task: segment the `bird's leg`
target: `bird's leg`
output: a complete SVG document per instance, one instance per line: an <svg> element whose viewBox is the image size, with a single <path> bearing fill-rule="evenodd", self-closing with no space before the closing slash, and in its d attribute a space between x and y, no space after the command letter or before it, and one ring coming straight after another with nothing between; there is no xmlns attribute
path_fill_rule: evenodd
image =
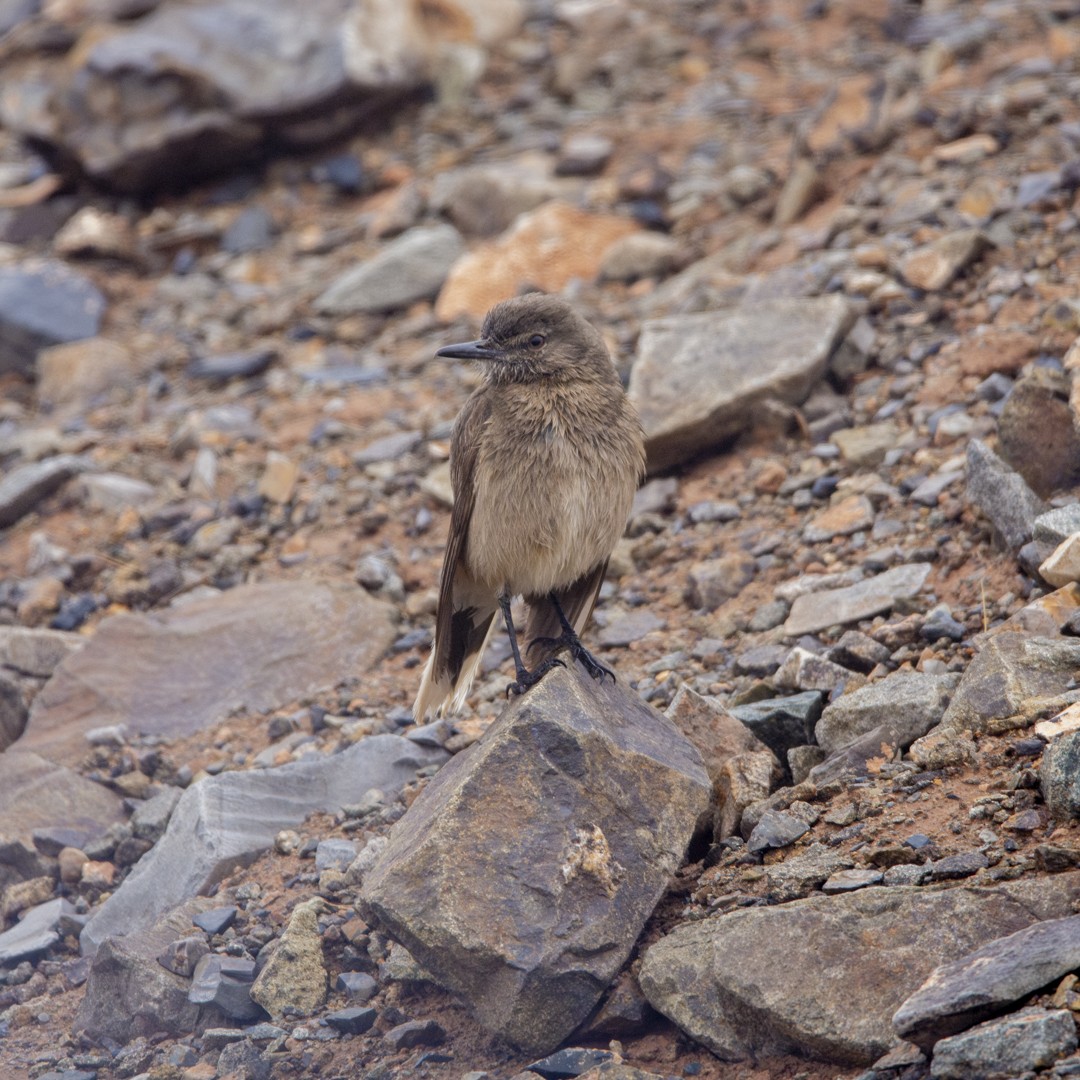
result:
<svg viewBox="0 0 1080 1080"><path fill-rule="evenodd" d="M553 658L543 661L531 673L525 666L521 656L511 613L509 595L500 592L498 600L509 638L516 671L516 681L507 688L507 696L522 694L533 686L550 670L556 666L565 666L560 660Z"/></svg>
<svg viewBox="0 0 1080 1080"><path fill-rule="evenodd" d="M614 683L616 680L615 673L609 668L602 664L585 648L573 627L568 621L556 594L553 592L548 595L561 625L563 633L556 642L566 647L574 660L582 663L586 670L593 679L602 679L604 675L609 675Z"/></svg>

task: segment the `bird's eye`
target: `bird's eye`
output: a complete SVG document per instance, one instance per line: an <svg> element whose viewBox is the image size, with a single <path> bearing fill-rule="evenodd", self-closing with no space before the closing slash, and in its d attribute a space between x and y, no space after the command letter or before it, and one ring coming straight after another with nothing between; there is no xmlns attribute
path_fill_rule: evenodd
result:
<svg viewBox="0 0 1080 1080"><path fill-rule="evenodd" d="M534 349L537 349L543 346L545 342L545 337L540 334L533 334L528 341L529 346Z"/></svg>

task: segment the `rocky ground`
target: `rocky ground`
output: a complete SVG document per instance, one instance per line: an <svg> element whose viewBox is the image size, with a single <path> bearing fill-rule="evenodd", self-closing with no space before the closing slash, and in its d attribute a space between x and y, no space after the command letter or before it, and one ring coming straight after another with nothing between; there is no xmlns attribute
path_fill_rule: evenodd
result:
<svg viewBox="0 0 1080 1080"><path fill-rule="evenodd" d="M448 429L478 374L432 357L437 346L472 337L489 303L530 286L563 293L603 330L647 428L650 469L586 637L597 656L699 748L714 794L687 854L644 926L628 924L615 987L540 1075L629 1074L789 1079L941 1077L1077 1075L1080 709L1080 426L1077 190L1080 186L1080 23L1070 4L533 2L472 23L455 3L400 44L401 67L373 97L361 19L331 63L346 4L307 5L328 25L316 81L271 66L229 86L238 0L219 3L218 54L184 50L198 36L169 3L28 3L0 5L0 771L0 1074L13 1077L514 1076L540 1059L483 1030L460 999L386 934L362 892L393 824L505 709L508 649L497 635L465 713L417 730L408 712L429 643L448 512ZM140 64L147 33L167 57Z"/></svg>

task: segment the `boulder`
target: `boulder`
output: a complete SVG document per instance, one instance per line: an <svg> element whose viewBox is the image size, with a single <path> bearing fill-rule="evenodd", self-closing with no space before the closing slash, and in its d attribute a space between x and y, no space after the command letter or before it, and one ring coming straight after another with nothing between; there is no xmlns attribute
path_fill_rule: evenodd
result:
<svg viewBox="0 0 1080 1080"><path fill-rule="evenodd" d="M1014 933L1042 920L1069 917L1080 885L1080 872L1069 872L1048 878L997 883L994 888L909 886L877 887L834 896L814 896L773 907L750 908L681 925L646 951L639 981L651 1005L725 1061L789 1051L838 1064L869 1064L895 1044L892 1016L937 965L959 959L993 937Z"/></svg>
<svg viewBox="0 0 1080 1080"><path fill-rule="evenodd" d="M585 1019L629 954L643 926L683 858L698 818L708 805L711 784L697 752L671 722L620 685L595 681L576 668L556 668L536 687L512 702L480 741L455 758L433 780L391 832L388 846L364 878L361 902L365 916L382 924L439 982L463 996L486 1028L531 1053L550 1052Z"/></svg>

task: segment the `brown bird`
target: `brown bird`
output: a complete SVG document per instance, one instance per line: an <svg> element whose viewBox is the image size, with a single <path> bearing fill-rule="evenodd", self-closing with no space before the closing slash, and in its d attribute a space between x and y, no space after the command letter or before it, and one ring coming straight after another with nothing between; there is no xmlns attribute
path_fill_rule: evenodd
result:
<svg viewBox="0 0 1080 1080"><path fill-rule="evenodd" d="M461 707L468 693L496 612L501 609L516 666L516 679L508 692L522 694L559 661L555 654L565 649L595 678L614 674L587 651L578 638L590 616L612 551L623 532L636 488L645 471L641 424L622 387L600 333L561 299L543 294L530 294L500 303L486 315L479 340L438 349L436 356L483 362L487 380L467 401L453 427L450 458L454 503L441 579L434 643L414 706L414 718ZM511 599L520 594L528 604L523 649L519 647L510 612Z"/></svg>

